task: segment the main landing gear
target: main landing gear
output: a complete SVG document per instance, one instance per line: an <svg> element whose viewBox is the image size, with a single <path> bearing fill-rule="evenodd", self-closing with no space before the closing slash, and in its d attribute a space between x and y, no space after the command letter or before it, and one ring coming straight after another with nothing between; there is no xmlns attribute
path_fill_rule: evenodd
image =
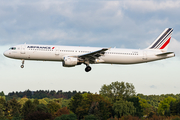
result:
<svg viewBox="0 0 180 120"><path fill-rule="evenodd" d="M22 65L19 67L24 68L24 60L22 60Z"/></svg>
<svg viewBox="0 0 180 120"><path fill-rule="evenodd" d="M86 73L87 72L91 71L91 68L88 64L85 69Z"/></svg>

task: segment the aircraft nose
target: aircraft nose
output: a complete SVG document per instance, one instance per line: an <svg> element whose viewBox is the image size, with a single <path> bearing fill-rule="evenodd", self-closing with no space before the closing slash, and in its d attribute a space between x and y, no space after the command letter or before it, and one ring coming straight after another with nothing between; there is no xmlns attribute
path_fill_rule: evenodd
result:
<svg viewBox="0 0 180 120"><path fill-rule="evenodd" d="M8 55L8 51L6 51L2 54L7 57Z"/></svg>

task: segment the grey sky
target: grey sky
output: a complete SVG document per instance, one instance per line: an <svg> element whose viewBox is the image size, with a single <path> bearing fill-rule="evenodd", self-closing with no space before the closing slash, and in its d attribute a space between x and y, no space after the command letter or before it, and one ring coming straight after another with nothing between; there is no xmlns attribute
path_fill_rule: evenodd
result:
<svg viewBox="0 0 180 120"><path fill-rule="evenodd" d="M135 85L137 93L149 94L174 93L180 89L180 87L178 87L180 76L178 76L178 67L180 64L179 58L180 52L180 13L180 1L163 0L155 1L157 0L146 1L142 0L102 1L87 1L79 0L75 1L43 0L29 0L25 1L21 0L14 1L6 0L0 0L0 49L1 53L13 45L25 43L30 44L73 45L80 46L117 47L142 49L148 47L165 28L172 27L174 30L169 50L175 51L177 57L166 60L139 65L131 65L127 66L121 65L93 65L93 71L88 74L84 72L84 65L69 69L61 67L61 63L55 62L48 62L26 61L24 70L19 68L21 61L13 60L6 58L2 55L0 55L0 71L2 75L0 77L1 82L0 89L7 93L11 91L23 91L27 89L38 90L38 89L73 90L86 90L94 92L98 92L100 88L103 84L109 84L115 81L121 81L130 82ZM156 86L156 89L152 90L152 86Z"/></svg>

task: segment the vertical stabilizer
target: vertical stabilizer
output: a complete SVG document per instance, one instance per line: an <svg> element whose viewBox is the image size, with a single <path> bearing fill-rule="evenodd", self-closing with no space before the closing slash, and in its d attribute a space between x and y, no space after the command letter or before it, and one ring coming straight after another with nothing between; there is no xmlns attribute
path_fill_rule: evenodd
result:
<svg viewBox="0 0 180 120"><path fill-rule="evenodd" d="M163 52L166 52L168 47L168 45L170 41L173 30L173 28L166 28L161 34L148 48L149 49L159 49Z"/></svg>

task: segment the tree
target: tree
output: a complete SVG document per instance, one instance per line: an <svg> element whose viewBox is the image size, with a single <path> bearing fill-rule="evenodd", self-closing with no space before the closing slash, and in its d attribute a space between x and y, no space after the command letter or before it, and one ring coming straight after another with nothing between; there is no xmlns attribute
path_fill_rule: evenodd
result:
<svg viewBox="0 0 180 120"><path fill-rule="evenodd" d="M52 117L50 113L41 112L39 111L35 111L37 112L33 112L27 115L26 120L42 120L51 119Z"/></svg>
<svg viewBox="0 0 180 120"><path fill-rule="evenodd" d="M70 110L74 112L77 115L78 119L81 119L89 114L89 115L92 114L96 116L99 120L103 120L108 119L111 114L111 112L110 114L112 104L108 101L104 99L105 98L100 95L86 94L86 93L82 95L80 94L76 94L71 100L69 106Z"/></svg>
<svg viewBox="0 0 180 120"><path fill-rule="evenodd" d="M10 111L11 109L11 107L8 101L7 103L5 100L6 99L0 98L0 102L1 104L0 105L3 109L3 115L6 116L11 117Z"/></svg>
<svg viewBox="0 0 180 120"><path fill-rule="evenodd" d="M61 108L60 104L55 102L49 102L51 103L47 104L47 107L49 111L49 113L51 113L54 118L56 112Z"/></svg>
<svg viewBox="0 0 180 120"><path fill-rule="evenodd" d="M5 96L4 92L2 92L4 91L0 92L0 96Z"/></svg>
<svg viewBox="0 0 180 120"><path fill-rule="evenodd" d="M66 107L64 107L60 109L55 113L56 116L60 116L64 114L70 114L70 110Z"/></svg>
<svg viewBox="0 0 180 120"><path fill-rule="evenodd" d="M125 101L123 100L118 100L120 101L116 101L113 105L113 108L115 112L118 117L119 118L123 116L131 115L135 115L134 114L136 111L135 107L134 107L132 102Z"/></svg>
<svg viewBox="0 0 180 120"><path fill-rule="evenodd" d="M47 98L43 99L39 99L39 104L42 104L47 105L49 103L44 99L49 99Z"/></svg>
<svg viewBox="0 0 180 120"><path fill-rule="evenodd" d="M36 97L36 99L34 99L33 104L38 105L39 105L39 101Z"/></svg>
<svg viewBox="0 0 180 120"><path fill-rule="evenodd" d="M24 105L27 100L28 102L28 98L26 97L24 97L20 99L19 103L23 106Z"/></svg>
<svg viewBox="0 0 180 120"><path fill-rule="evenodd" d="M43 112L48 113L48 109L46 105L42 104L40 104L36 106L36 110L40 112Z"/></svg>
<svg viewBox="0 0 180 120"><path fill-rule="evenodd" d="M17 115L19 118L21 111L21 105L14 97L12 100L8 101L9 104L11 108L10 111L11 116L13 116Z"/></svg>
<svg viewBox="0 0 180 120"><path fill-rule="evenodd" d="M2 118L5 114L6 108L6 100L4 98L0 98L0 115Z"/></svg>
<svg viewBox="0 0 180 120"><path fill-rule="evenodd" d="M23 117L18 113L16 113L15 115L14 113L12 120L22 120Z"/></svg>
<svg viewBox="0 0 180 120"><path fill-rule="evenodd" d="M62 99L62 107L68 107L69 102L70 104L70 99Z"/></svg>
<svg viewBox="0 0 180 120"><path fill-rule="evenodd" d="M121 99L126 99L130 97L135 95L135 87L132 85L134 84L122 82L115 81L117 82L113 82L109 85L104 85L102 86L100 91L99 91L102 96L111 98L112 102L116 102L114 101Z"/></svg>
<svg viewBox="0 0 180 120"><path fill-rule="evenodd" d="M51 90L49 94L53 96L57 93L55 92L57 91L53 90L52 91Z"/></svg>
<svg viewBox="0 0 180 120"><path fill-rule="evenodd" d="M165 98L163 101L161 101L158 108L158 112L160 115L164 115L165 111L166 111L170 108L170 104L171 102L175 102L176 100L177 99L170 97Z"/></svg>
<svg viewBox="0 0 180 120"><path fill-rule="evenodd" d="M143 110L143 115L148 115L151 111L152 113L152 107L149 103L148 105L148 101L144 99L141 99L140 97L140 104Z"/></svg>
<svg viewBox="0 0 180 120"><path fill-rule="evenodd" d="M180 100L175 100L177 101L171 101L169 109L170 115L176 116L174 115L180 115Z"/></svg>
<svg viewBox="0 0 180 120"><path fill-rule="evenodd" d="M78 94L75 94L75 96L71 98L71 100L69 104L69 107L71 111L77 115L77 111L75 110L79 107L77 106L80 106L83 99L82 95L80 93L76 93Z"/></svg>
<svg viewBox="0 0 180 120"><path fill-rule="evenodd" d="M24 116L25 120L26 120L28 114L29 114L36 111L35 106L31 101L32 100L28 100L28 102L27 100L23 106L22 111L22 115Z"/></svg>
<svg viewBox="0 0 180 120"><path fill-rule="evenodd" d="M88 115L87 117L86 115L84 120L99 120L95 117L97 116L92 115Z"/></svg>
<svg viewBox="0 0 180 120"><path fill-rule="evenodd" d="M68 114L64 115L59 116L61 117L57 117L53 120L76 120L77 118L75 114Z"/></svg>
<svg viewBox="0 0 180 120"><path fill-rule="evenodd" d="M134 114L135 116L142 117L143 115L143 107L141 106L140 99L142 98L138 97L131 97L127 99L127 101L132 102L134 107L136 108L136 112Z"/></svg>
<svg viewBox="0 0 180 120"><path fill-rule="evenodd" d="M2 92L4 91L0 92L0 98L3 98L5 101L6 98L4 92Z"/></svg>

